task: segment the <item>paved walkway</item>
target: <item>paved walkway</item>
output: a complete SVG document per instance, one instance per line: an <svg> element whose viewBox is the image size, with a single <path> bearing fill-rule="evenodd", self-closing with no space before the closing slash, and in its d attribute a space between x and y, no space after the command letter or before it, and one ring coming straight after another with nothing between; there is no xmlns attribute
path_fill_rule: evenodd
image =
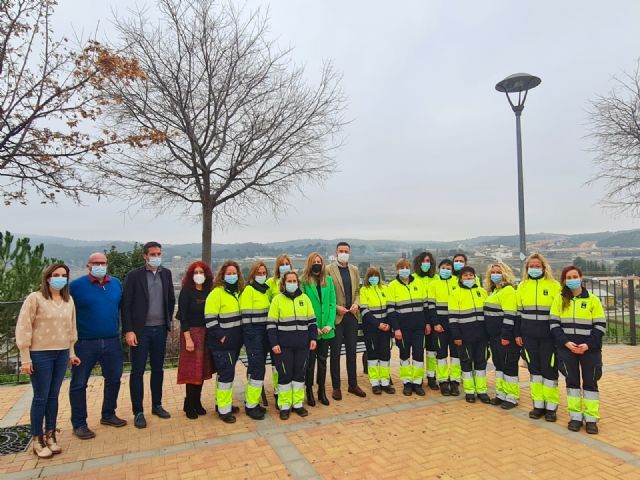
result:
<svg viewBox="0 0 640 480"><path fill-rule="evenodd" d="M65 452L52 459L39 461L30 452L0 457L0 478L176 479L181 478L291 478L300 479L323 478L393 479L418 478L458 479L511 478L555 478L640 479L640 409L637 404L640 394L640 347L607 346L604 353L605 371L601 384L602 418L599 436L588 436L585 432L573 433L566 429L567 417L563 393L558 423L528 420L527 413L531 406L525 368L520 369L523 399L519 408L507 412L481 403L467 404L462 397L443 397L429 390L426 397L405 397L401 394L376 396L369 393L365 400L346 393L343 401L308 409L312 412L304 420L294 415L287 422L280 421L271 402L267 419L256 423L240 413L237 424L227 426L211 413L196 420L188 420L181 411L184 388L175 384L176 370L166 371L164 406L174 415L169 421L148 415L148 429L138 431L132 426L116 429L99 425L102 378L92 378L88 392L89 422L98 435L95 439L83 441L73 437L69 421L68 380L63 386L60 409L60 442ZM29 423L30 387L0 387L0 426ZM128 377L123 377L119 414L131 422ZM234 403L241 405L244 382L238 382ZM213 403L213 386L209 383L204 397L209 406ZM238 378L244 378L244 367L238 366ZM368 383L361 373L359 381L363 388ZM396 361L394 380L398 386Z"/></svg>

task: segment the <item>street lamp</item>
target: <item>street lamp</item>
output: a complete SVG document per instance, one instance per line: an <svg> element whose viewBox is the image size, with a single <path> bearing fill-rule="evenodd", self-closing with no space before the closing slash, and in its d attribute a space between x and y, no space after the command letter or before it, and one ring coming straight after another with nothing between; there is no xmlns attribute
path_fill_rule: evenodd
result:
<svg viewBox="0 0 640 480"><path fill-rule="evenodd" d="M541 82L541 78L525 73L518 73L509 76L496 84L495 88L497 91L505 93L508 101L515 115L516 119L517 155L518 185L519 232L520 253L519 257L521 262L525 261L527 253L525 227L524 204L522 153L521 122L521 115L524 108L524 104L529 90L538 86ZM510 93L517 94L517 103L514 103L515 97L512 100ZM521 278L524 278L524 264L521 269Z"/></svg>

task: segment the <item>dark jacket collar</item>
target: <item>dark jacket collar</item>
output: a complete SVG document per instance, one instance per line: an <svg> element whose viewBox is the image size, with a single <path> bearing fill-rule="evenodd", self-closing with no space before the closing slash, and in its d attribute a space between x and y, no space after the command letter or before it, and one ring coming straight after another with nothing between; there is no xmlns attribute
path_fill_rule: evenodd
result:
<svg viewBox="0 0 640 480"><path fill-rule="evenodd" d="M299 296L302 295L302 292L299 287L295 292L291 293L290 293L287 291L284 292L284 295L293 300L294 299Z"/></svg>
<svg viewBox="0 0 640 480"><path fill-rule="evenodd" d="M259 282L253 281L251 284L252 287L256 290L263 294L267 292L269 290L269 286L266 283L262 284L257 283Z"/></svg>
<svg viewBox="0 0 640 480"><path fill-rule="evenodd" d="M409 275L408 279L408 283L406 284L403 281L397 273L396 278L401 284L406 285L408 285L412 283L415 279L412 275Z"/></svg>

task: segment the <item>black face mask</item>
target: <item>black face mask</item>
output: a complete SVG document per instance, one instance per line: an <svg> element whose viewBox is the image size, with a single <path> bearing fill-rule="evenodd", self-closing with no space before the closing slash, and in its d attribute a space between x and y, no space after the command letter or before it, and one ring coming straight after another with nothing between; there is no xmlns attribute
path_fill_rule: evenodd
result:
<svg viewBox="0 0 640 480"><path fill-rule="evenodd" d="M315 274L317 274L321 273L322 269L322 265L320 264L313 264L311 268L311 272Z"/></svg>

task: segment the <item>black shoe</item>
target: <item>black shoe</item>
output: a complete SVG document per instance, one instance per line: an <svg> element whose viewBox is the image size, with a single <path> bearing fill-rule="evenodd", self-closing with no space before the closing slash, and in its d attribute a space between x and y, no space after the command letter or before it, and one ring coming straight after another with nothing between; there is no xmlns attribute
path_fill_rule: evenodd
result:
<svg viewBox="0 0 640 480"><path fill-rule="evenodd" d="M192 399L188 397L185 397L183 407L183 411L189 419L197 419L198 415L192 403Z"/></svg>
<svg viewBox="0 0 640 480"><path fill-rule="evenodd" d="M517 404L507 401L503 401L500 406L501 409L508 410L515 408L517 405Z"/></svg>
<svg viewBox="0 0 640 480"><path fill-rule="evenodd" d="M380 385L376 385L372 386L372 393L376 395L381 395L382 393L382 389Z"/></svg>
<svg viewBox="0 0 640 480"><path fill-rule="evenodd" d="M556 422L557 420L557 415L556 411L546 410L545 415L545 420L548 422Z"/></svg>
<svg viewBox="0 0 640 480"><path fill-rule="evenodd" d="M85 426L80 427L73 429L73 434L77 437L83 440L87 440L90 439L95 438L96 434L85 425Z"/></svg>
<svg viewBox="0 0 640 480"><path fill-rule="evenodd" d="M405 383L403 387L403 395L407 396L411 396L413 393L413 388L411 383Z"/></svg>
<svg viewBox="0 0 640 480"><path fill-rule="evenodd" d="M460 396L459 383L455 381L451 381L450 384L450 395L453 396Z"/></svg>
<svg viewBox="0 0 640 480"><path fill-rule="evenodd" d="M254 408L256 408L260 410L262 412L266 414L267 410L263 405L259 404Z"/></svg>
<svg viewBox="0 0 640 480"><path fill-rule="evenodd" d="M589 434L598 434L599 430L596 422L586 422L586 432Z"/></svg>
<svg viewBox="0 0 640 480"><path fill-rule="evenodd" d="M494 397L494 398L490 400L491 405L498 406L502 405L504 402L503 400L498 397Z"/></svg>
<svg viewBox="0 0 640 480"><path fill-rule="evenodd" d="M570 431L577 432L582 428L582 421L576 420L570 420L568 424L568 428Z"/></svg>
<svg viewBox="0 0 640 480"><path fill-rule="evenodd" d="M381 386L381 390L388 394L395 394L395 388L391 385L387 385L385 386Z"/></svg>
<svg viewBox="0 0 640 480"><path fill-rule="evenodd" d="M262 410L257 407L249 408L245 407L245 412L251 419L256 420L262 420L265 418L265 414Z"/></svg>
<svg viewBox="0 0 640 480"><path fill-rule="evenodd" d="M318 387L318 394L317 392L319 402L327 407L330 403L326 395L325 387L323 385L322 387Z"/></svg>
<svg viewBox="0 0 640 480"><path fill-rule="evenodd" d="M442 382L441 384L440 382L439 388L442 396L450 396L451 392L450 391L450 386L449 382Z"/></svg>
<svg viewBox="0 0 640 480"><path fill-rule="evenodd" d="M418 384L414 384L413 387L413 389L418 396L425 396L426 393L422 385Z"/></svg>
<svg viewBox="0 0 640 480"><path fill-rule="evenodd" d="M100 424L115 427L117 428L122 427L127 425L127 421L118 417L115 415L112 416L107 418L101 418L100 423Z"/></svg>
<svg viewBox="0 0 640 480"><path fill-rule="evenodd" d="M134 415L134 426L139 429L146 428L147 426L146 420L143 413L141 412Z"/></svg>
<svg viewBox="0 0 640 480"><path fill-rule="evenodd" d="M283 409L279 411L279 416L281 420L288 420L290 416L290 411L289 409L285 410Z"/></svg>
<svg viewBox="0 0 640 480"><path fill-rule="evenodd" d="M434 390L439 390L439 387L435 377L427 377L427 382L429 389Z"/></svg>
<svg viewBox="0 0 640 480"><path fill-rule="evenodd" d="M529 413L529 418L534 419L538 419L542 418L545 414L546 413L545 409L539 408L533 408Z"/></svg>
<svg viewBox="0 0 640 480"><path fill-rule="evenodd" d="M303 407L299 407L297 408L293 408L293 411L298 415L301 417L305 417L309 415L309 412Z"/></svg>
<svg viewBox="0 0 640 480"><path fill-rule="evenodd" d="M475 394L465 394L465 401L469 403L475 403L476 401L476 399Z"/></svg>
<svg viewBox="0 0 640 480"><path fill-rule="evenodd" d="M170 413L165 410L162 406L163 405L158 405L152 408L152 414L157 416L163 419L167 419L171 417Z"/></svg>
<svg viewBox="0 0 640 480"><path fill-rule="evenodd" d="M316 407L316 401L315 399L313 390L311 386L307 386L306 389L306 400L308 405L312 407Z"/></svg>
<svg viewBox="0 0 640 480"><path fill-rule="evenodd" d="M194 408L196 413L200 416L208 414L207 413L207 411L203 406L200 399L198 399L194 404Z"/></svg>
<svg viewBox="0 0 640 480"><path fill-rule="evenodd" d="M227 413L223 414L219 414L219 418L224 422L230 424L232 424L236 422L236 418L231 411Z"/></svg>
<svg viewBox="0 0 640 480"><path fill-rule="evenodd" d="M482 403L486 404L490 404L491 402L491 400L488 394L486 393L480 393L479 395L478 393L478 398Z"/></svg>

